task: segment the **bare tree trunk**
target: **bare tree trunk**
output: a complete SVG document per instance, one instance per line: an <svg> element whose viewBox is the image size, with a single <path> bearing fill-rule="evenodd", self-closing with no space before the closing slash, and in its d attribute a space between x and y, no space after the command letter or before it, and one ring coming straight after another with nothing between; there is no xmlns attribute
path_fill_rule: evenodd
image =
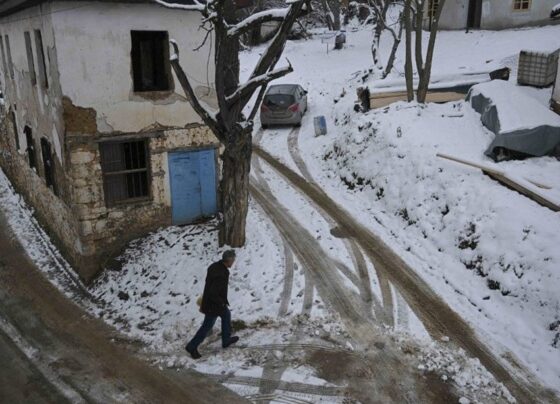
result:
<svg viewBox="0 0 560 404"><path fill-rule="evenodd" d="M381 18L378 16L375 24L374 35L371 48L374 66L381 70L382 68L381 64L379 60L379 48L382 32L384 28L384 24Z"/></svg>
<svg viewBox="0 0 560 404"><path fill-rule="evenodd" d="M334 31L334 16L331 10L328 0L322 0L322 5L326 16L327 26L330 31Z"/></svg>
<svg viewBox="0 0 560 404"><path fill-rule="evenodd" d="M445 3L445 0L440 0L436 14L433 20L431 25L430 34L426 58L425 64L422 73L419 78L418 90L417 91L418 102L424 103L426 99L428 89L431 76L431 71L433 56L435 45L437 32L440 18L443 7Z"/></svg>
<svg viewBox="0 0 560 404"><path fill-rule="evenodd" d="M222 157L223 168L220 189L221 203L223 215L223 222L219 234L219 241L220 245L228 245L232 247L242 247L245 243L245 237L246 219L248 211L249 181L252 148L251 145L252 127L243 129L236 125L235 131L240 132L232 136L233 142L225 147Z"/></svg>
<svg viewBox="0 0 560 404"><path fill-rule="evenodd" d="M405 74L407 93L407 98L408 102L413 101L414 97L413 77L412 58L412 43L411 33L412 29L411 14L411 4L412 0L405 0L404 18L405 28L405 43L406 47L405 52Z"/></svg>
<svg viewBox="0 0 560 404"><path fill-rule="evenodd" d="M393 68L395 59L396 57L396 53L401 42L403 29L403 14L401 13L399 17L399 29L398 34L395 35L394 31L392 32L393 36L393 45L388 59L387 64L383 73L382 78L386 78L390 73Z"/></svg>
<svg viewBox="0 0 560 404"><path fill-rule="evenodd" d="M215 50L215 86L218 103L218 111L209 110L197 97L188 77L179 62L179 47L175 41L170 41L174 51L170 58L170 62L175 73L193 108L224 146L222 157L222 175L219 189L222 214L223 214L219 237L220 244L241 247L245 242L246 219L248 208L248 190L250 167L253 120L268 83L293 71L292 65L274 69L283 51L290 30L296 20L312 9L308 0L293 0L283 14L265 11L253 14L239 22L236 17L236 6L234 0L216 0L211 2L188 4L167 3L161 0L155 0L166 7L200 11L205 18L202 26L209 33L213 32L216 41ZM266 21L281 21L279 29L255 66L249 78L242 86L239 81L240 65L239 59L240 37ZM248 116L243 115L243 110L257 90L259 90L258 101L253 106ZM206 28L204 24L211 24L211 29Z"/></svg>

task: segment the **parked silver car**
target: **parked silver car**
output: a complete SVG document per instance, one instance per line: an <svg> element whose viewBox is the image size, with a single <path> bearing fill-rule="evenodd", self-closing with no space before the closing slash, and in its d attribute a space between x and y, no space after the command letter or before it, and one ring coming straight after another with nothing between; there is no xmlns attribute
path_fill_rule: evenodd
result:
<svg viewBox="0 0 560 404"><path fill-rule="evenodd" d="M307 92L300 85L294 84L282 84L280 85L274 85L269 87L264 97L261 105L260 116L262 128L266 128L270 125L292 125L297 126L301 125L302 118L307 109Z"/></svg>

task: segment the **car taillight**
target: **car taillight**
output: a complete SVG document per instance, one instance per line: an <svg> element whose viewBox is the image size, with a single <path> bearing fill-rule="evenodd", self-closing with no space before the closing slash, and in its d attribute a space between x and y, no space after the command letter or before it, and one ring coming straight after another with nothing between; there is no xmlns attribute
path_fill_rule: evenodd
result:
<svg viewBox="0 0 560 404"><path fill-rule="evenodd" d="M271 110L263 103L262 105L261 103L261 111L263 112L267 112Z"/></svg>
<svg viewBox="0 0 560 404"><path fill-rule="evenodd" d="M288 107L288 110L292 112L298 112L299 110L299 104L297 103L295 104L294 104Z"/></svg>

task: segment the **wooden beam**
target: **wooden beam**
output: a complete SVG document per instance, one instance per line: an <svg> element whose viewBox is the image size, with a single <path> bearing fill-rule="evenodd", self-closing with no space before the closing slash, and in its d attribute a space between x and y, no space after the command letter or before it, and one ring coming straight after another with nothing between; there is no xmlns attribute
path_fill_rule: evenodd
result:
<svg viewBox="0 0 560 404"><path fill-rule="evenodd" d="M441 153L437 153L436 156L473 167L481 170L485 174L509 188L514 190L531 199L543 206L548 208L556 212L560 211L560 205L548 199L543 195L527 187L508 176L505 172L473 162ZM526 179L524 180L540 188L547 189L551 189L551 187L537 182Z"/></svg>

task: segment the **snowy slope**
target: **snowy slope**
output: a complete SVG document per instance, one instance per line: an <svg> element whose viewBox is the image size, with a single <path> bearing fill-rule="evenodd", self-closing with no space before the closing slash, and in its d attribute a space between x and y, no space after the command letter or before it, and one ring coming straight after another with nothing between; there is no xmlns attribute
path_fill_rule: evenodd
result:
<svg viewBox="0 0 560 404"><path fill-rule="evenodd" d="M295 68L295 72L279 81L300 83L309 90L309 116L300 132L299 147L313 177L340 204L378 233L410 263L451 306L468 320L489 345L513 362L518 361L533 372L548 386L560 391L560 301L558 293L560 282L559 215L500 185L476 170L436 158L436 152L443 152L474 161L492 164L482 153L494 137L480 124L480 117L464 102L424 106L402 103L363 116L352 111L356 88L362 85L384 86L370 69L369 43L372 32L359 30L347 34L348 44L343 51L326 53L325 45L316 40L288 44L285 54ZM438 35L433 73L434 81L443 76L446 80L463 79L465 74L491 70L506 65L513 69L511 80L515 80L517 54L521 49L552 50L559 47L560 26L507 31L443 32ZM501 163L499 167L516 176L533 179L554 186L549 195L556 198L560 197L560 163L551 157ZM291 159L285 148L277 146L286 141L281 133L268 131L263 137L262 145L271 153L286 162ZM315 139L311 116L326 115L329 135ZM550 90L519 89L543 104L550 98ZM386 82L392 86L401 81L402 51L401 47L396 69ZM249 66L258 56L258 51L245 54L243 62Z"/></svg>

